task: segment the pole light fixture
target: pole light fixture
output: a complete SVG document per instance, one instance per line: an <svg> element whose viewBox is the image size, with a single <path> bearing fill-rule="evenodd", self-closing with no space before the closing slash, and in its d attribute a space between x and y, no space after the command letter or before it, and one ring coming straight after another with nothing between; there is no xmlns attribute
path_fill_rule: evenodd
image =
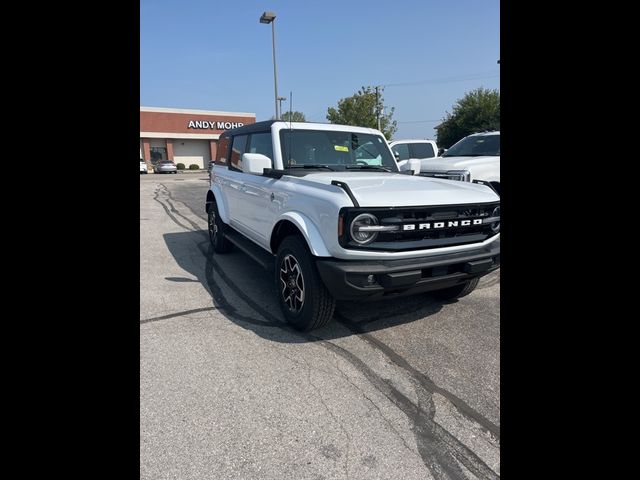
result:
<svg viewBox="0 0 640 480"><path fill-rule="evenodd" d="M272 36L273 56L274 78L275 104L276 120L280 120L280 113L279 109L277 79L276 57L275 34L275 22L276 14L273 12L263 12L259 20L263 24L271 24L272 28Z"/></svg>

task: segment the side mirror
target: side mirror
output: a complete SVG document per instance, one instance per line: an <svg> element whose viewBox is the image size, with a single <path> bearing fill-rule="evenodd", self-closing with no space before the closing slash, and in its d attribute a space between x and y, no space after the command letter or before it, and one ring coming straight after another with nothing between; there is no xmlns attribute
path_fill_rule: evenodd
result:
<svg viewBox="0 0 640 480"><path fill-rule="evenodd" d="M418 175L421 170L421 161L418 159L410 159L401 162L398 164L400 171L412 171L414 175Z"/></svg>
<svg viewBox="0 0 640 480"><path fill-rule="evenodd" d="M242 164L242 168L243 172L248 173L260 175L264 174L264 169L272 167L272 162L270 158L262 154L252 153L244 153L241 158Z"/></svg>
<svg viewBox="0 0 640 480"><path fill-rule="evenodd" d="M418 159L409 159L408 164L409 165L409 169L413 171L413 175L418 175L421 171L421 161Z"/></svg>

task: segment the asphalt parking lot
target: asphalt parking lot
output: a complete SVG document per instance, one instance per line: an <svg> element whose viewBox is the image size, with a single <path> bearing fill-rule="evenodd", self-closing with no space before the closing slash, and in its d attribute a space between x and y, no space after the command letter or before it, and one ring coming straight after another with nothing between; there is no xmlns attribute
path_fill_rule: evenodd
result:
<svg viewBox="0 0 640 480"><path fill-rule="evenodd" d="M208 186L207 174L149 175L140 175L140 479L491 479L500 477L500 270L483 278L474 293L450 304L425 295L369 303L338 303L332 324L304 335L285 325L278 306L271 276L239 250L214 258L209 248L204 200Z"/></svg>

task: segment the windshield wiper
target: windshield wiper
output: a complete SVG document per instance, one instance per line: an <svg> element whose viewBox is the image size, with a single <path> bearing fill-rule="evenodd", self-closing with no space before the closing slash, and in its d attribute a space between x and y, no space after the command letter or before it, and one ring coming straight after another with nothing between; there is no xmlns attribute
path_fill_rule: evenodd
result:
<svg viewBox="0 0 640 480"><path fill-rule="evenodd" d="M327 169L331 171L335 171L336 170L326 165L318 164L302 164L300 165L290 165L286 168L293 169L297 168L310 169L323 169L321 168Z"/></svg>
<svg viewBox="0 0 640 480"><path fill-rule="evenodd" d="M364 165L346 165L345 168L348 169L369 170L376 170L380 171L391 172L391 170L385 167L380 166Z"/></svg>

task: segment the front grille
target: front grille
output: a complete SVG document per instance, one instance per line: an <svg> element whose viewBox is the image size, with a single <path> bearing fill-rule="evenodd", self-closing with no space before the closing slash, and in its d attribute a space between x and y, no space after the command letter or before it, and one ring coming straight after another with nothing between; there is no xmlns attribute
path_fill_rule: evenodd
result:
<svg viewBox="0 0 640 480"><path fill-rule="evenodd" d="M369 208L343 208L340 213L345 227L339 241L344 248L369 250L402 251L437 248L483 242L499 232L499 202L489 202L491 203L421 207ZM348 227L353 219L363 213L373 214L378 220L378 225L387 227L395 226L397 230L379 232L374 241L365 245L360 245L351 238Z"/></svg>

